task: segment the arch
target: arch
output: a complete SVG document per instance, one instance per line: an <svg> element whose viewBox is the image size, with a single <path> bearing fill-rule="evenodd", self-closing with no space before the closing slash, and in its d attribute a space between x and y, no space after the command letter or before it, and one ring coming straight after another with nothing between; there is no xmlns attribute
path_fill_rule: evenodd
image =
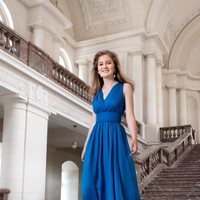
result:
<svg viewBox="0 0 200 200"><path fill-rule="evenodd" d="M178 68L183 71L188 71L193 75L200 75L199 65L200 61L199 53L200 45L200 41L199 37L200 33L200 14L199 14L193 18L183 29L177 37L171 50L169 57L169 68Z"/></svg>
<svg viewBox="0 0 200 200"><path fill-rule="evenodd" d="M72 161L67 161L62 164L61 187L61 200L78 200L78 196L79 178L79 169L77 165Z"/></svg>
<svg viewBox="0 0 200 200"><path fill-rule="evenodd" d="M154 0L150 9L147 19L147 31L150 32L155 32L156 30L156 25L155 27L156 23L158 26L158 19L159 21L158 15L159 17L160 12L165 1L166 0Z"/></svg>
<svg viewBox="0 0 200 200"><path fill-rule="evenodd" d="M4 0L0 0L0 20L4 22L6 24L13 29L14 29L14 25L12 17L10 12L8 8L4 2L2 1Z"/></svg>
<svg viewBox="0 0 200 200"><path fill-rule="evenodd" d="M200 13L199 7L200 5L200 1L196 0L191 1L185 0L181 0L180 4L175 5L173 0L167 0L169 1L161 0L154 0L154 1L149 11L148 17L147 20L147 32L157 32L164 41L168 47L169 49L173 45L174 41L178 35L188 22Z"/></svg>
<svg viewBox="0 0 200 200"><path fill-rule="evenodd" d="M74 71L72 70L73 68L72 63L70 58L67 52L62 48L60 48L59 63L60 64L65 68L69 70L70 72Z"/></svg>

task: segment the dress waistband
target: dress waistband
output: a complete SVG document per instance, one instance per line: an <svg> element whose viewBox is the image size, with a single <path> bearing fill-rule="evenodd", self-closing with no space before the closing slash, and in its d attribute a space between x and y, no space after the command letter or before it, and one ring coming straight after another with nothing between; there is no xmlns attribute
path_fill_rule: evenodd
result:
<svg viewBox="0 0 200 200"><path fill-rule="evenodd" d="M121 113L115 112L100 112L102 113L98 113L96 116L96 121L99 122L116 122L120 123L121 121Z"/></svg>

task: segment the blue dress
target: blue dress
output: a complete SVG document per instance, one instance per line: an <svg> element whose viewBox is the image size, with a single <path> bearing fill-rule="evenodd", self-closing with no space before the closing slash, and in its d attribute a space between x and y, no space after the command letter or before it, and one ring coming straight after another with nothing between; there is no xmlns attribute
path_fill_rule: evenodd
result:
<svg viewBox="0 0 200 200"><path fill-rule="evenodd" d="M96 122L91 132L91 134L87 144L84 158L82 174L82 200L140 200L135 168L134 163L130 155L130 151L125 130L121 123L121 116L123 115L125 108L125 98L123 92L123 83L117 83L112 88L106 98L104 100L102 91L100 90L93 100L93 108L96 115Z"/></svg>

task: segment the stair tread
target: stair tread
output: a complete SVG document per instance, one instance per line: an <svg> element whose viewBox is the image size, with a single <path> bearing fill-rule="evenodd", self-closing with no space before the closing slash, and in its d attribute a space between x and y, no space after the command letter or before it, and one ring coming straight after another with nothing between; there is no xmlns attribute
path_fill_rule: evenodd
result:
<svg viewBox="0 0 200 200"><path fill-rule="evenodd" d="M195 145L195 146L185 159L184 159L174 168L166 168L161 171L144 189L142 192L142 200L191 200L195 199L196 200L200 200L200 145Z"/></svg>

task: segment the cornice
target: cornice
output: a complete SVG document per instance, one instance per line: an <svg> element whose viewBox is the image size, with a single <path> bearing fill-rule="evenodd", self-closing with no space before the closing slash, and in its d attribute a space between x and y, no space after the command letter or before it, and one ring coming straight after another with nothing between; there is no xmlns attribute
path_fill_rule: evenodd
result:
<svg viewBox="0 0 200 200"><path fill-rule="evenodd" d="M72 25L71 21L66 18L52 3L48 0L20 0L21 3L26 7L30 9L32 9L38 7L43 7L48 10L49 13L51 14L62 24L63 28L64 29L71 28L72 26Z"/></svg>
<svg viewBox="0 0 200 200"><path fill-rule="evenodd" d="M77 48L82 47L83 47L91 45L98 45L102 43L109 42L116 40L125 39L127 38L139 36L140 37L145 35L145 31L142 29L135 31L130 31L122 32L114 34L106 35L107 36L98 37L96 38L83 41L77 42L77 46L76 46Z"/></svg>
<svg viewBox="0 0 200 200"><path fill-rule="evenodd" d="M188 71L181 71L180 69L176 69L170 70L163 69L162 72L162 73L164 76L164 85L169 88L172 88L183 89L183 88L196 91L200 91L200 77L198 76L191 75Z"/></svg>

